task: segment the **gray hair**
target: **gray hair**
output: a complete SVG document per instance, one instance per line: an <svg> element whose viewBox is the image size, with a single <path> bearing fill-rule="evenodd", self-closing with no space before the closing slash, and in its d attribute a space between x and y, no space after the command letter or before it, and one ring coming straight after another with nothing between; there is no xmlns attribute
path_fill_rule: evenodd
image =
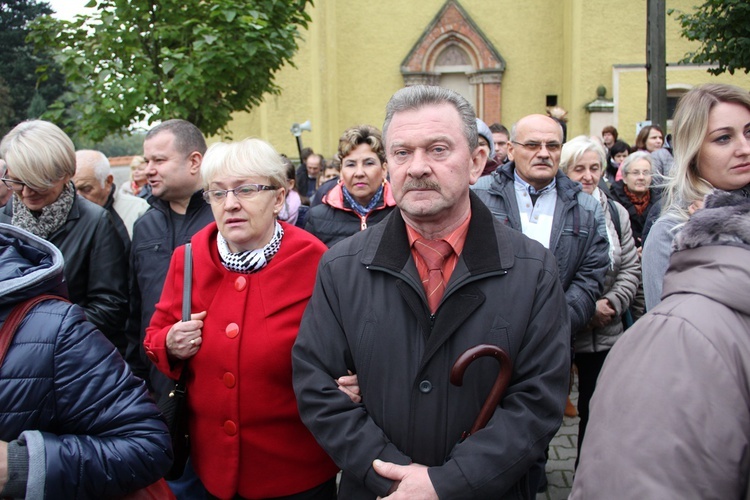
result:
<svg viewBox="0 0 750 500"><path fill-rule="evenodd" d="M109 160L102 152L94 150L80 150L76 152L76 161L78 168L82 165L89 165L92 167L95 178L99 182L101 187L105 186L107 177L111 174L111 166Z"/></svg>
<svg viewBox="0 0 750 500"><path fill-rule="evenodd" d="M435 86L418 85L403 88L394 94L389 101L386 108L386 115L382 131L382 137L387 145L387 130L395 113L420 109L429 105L451 104L457 111L463 124L463 131L468 143L470 151L474 151L478 146L478 135L476 123L476 115L473 108L466 99L459 94L451 90Z"/></svg>
<svg viewBox="0 0 750 500"><path fill-rule="evenodd" d="M630 167L636 162L641 160L645 160L649 163L652 173L653 171L653 164L652 157L650 153L646 151L636 151L625 158L620 166L623 176L627 175L630 171Z"/></svg>
<svg viewBox="0 0 750 500"><path fill-rule="evenodd" d="M600 164L600 169L605 170L607 163L607 158L606 153L603 147L598 141L594 140L587 136L583 135L574 138L563 145L561 154L560 165L560 169L563 173L567 173L569 167L575 165L585 153L590 151L597 154Z"/></svg>
<svg viewBox="0 0 750 500"><path fill-rule="evenodd" d="M11 130L0 142L0 155L6 162L6 166L18 180L27 184L33 189L49 189L67 176L72 178L75 174L76 165L75 148L71 139L58 127L50 122L39 120L29 120L21 123Z"/></svg>
<svg viewBox="0 0 750 500"><path fill-rule="evenodd" d="M206 154L207 147L205 139L199 129L194 125L186 120L176 119L172 119L161 123L150 129L147 133L144 141L152 138L158 134L164 132L171 132L175 138L175 150L186 156L198 151L202 155Z"/></svg>
<svg viewBox="0 0 750 500"><path fill-rule="evenodd" d="M224 175L241 178L254 177L263 177L268 178L272 186L287 188L287 167L280 156L270 144L262 140L254 138L249 138L242 141L229 143L214 143L208 149L202 161L201 174L205 189L208 189L209 185L217 176Z"/></svg>

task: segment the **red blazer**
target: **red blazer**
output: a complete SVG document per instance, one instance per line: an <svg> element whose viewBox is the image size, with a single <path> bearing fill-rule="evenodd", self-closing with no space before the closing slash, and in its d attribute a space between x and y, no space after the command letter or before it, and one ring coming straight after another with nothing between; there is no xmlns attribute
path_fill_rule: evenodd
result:
<svg viewBox="0 0 750 500"><path fill-rule="evenodd" d="M202 333L203 341L200 349L187 366L190 371L187 385L188 405L190 412L191 456L196 472L210 493L223 499L237 495L248 498L264 498L289 495L309 489L331 479L339 471L300 420L292 384L291 351L304 310L313 290L318 262L327 247L307 232L281 222L284 233L279 251L264 269L251 275L227 271L219 260L216 223L212 223L193 236L193 279L192 312L208 311ZM162 372L175 379L180 375L182 363L167 359L166 336L172 325L181 319L184 247L179 247L174 252L162 294L143 341L146 353Z"/></svg>

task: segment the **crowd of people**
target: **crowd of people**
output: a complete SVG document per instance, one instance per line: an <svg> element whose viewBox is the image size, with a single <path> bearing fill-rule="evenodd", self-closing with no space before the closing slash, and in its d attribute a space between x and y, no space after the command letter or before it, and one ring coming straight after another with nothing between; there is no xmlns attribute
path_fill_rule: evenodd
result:
<svg viewBox="0 0 750 500"><path fill-rule="evenodd" d="M183 474L168 485L178 499L532 498L546 487L547 448L565 416L580 415L573 498L742 497L750 490L750 341L750 297L745 282L750 241L750 92L736 87L712 84L693 88L678 102L671 137L655 124L641 128L632 149L611 125L596 136L566 137L565 112L559 108L521 118L511 128L482 122L464 97L441 87L415 86L399 90L388 103L382 130L365 123L344 130L332 159L305 148L298 166L260 138L208 145L199 129L185 120L169 120L151 128L131 166L131 182L116 187L106 155L94 150L76 150L70 138L53 123L35 119L16 126L0 142L0 319L19 330L0 338L0 498L119 498L161 481L173 459L169 432L157 404L169 397L177 380L185 380L190 452ZM453 380L458 358L480 348L461 383ZM575 373L580 387L577 409L568 398Z"/></svg>

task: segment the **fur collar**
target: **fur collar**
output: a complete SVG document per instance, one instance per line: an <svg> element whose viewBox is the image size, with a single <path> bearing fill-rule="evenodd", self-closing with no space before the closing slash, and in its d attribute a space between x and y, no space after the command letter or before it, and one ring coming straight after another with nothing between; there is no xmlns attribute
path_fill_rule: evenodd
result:
<svg viewBox="0 0 750 500"><path fill-rule="evenodd" d="M750 199L740 194L716 190L705 197L704 208L696 211L675 238L673 244L673 252L706 246L735 246L750 249Z"/></svg>

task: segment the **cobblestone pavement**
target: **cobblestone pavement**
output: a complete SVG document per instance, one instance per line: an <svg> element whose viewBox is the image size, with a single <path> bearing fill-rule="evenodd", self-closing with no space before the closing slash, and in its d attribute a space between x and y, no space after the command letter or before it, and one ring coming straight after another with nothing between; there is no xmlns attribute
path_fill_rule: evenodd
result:
<svg viewBox="0 0 750 500"><path fill-rule="evenodd" d="M537 495L536 500L566 500L571 490L574 472L574 465L577 452L577 438L579 418L564 417L562 426L550 444L549 457L546 468L548 483L548 490ZM577 405L578 393L575 385L570 400Z"/></svg>

